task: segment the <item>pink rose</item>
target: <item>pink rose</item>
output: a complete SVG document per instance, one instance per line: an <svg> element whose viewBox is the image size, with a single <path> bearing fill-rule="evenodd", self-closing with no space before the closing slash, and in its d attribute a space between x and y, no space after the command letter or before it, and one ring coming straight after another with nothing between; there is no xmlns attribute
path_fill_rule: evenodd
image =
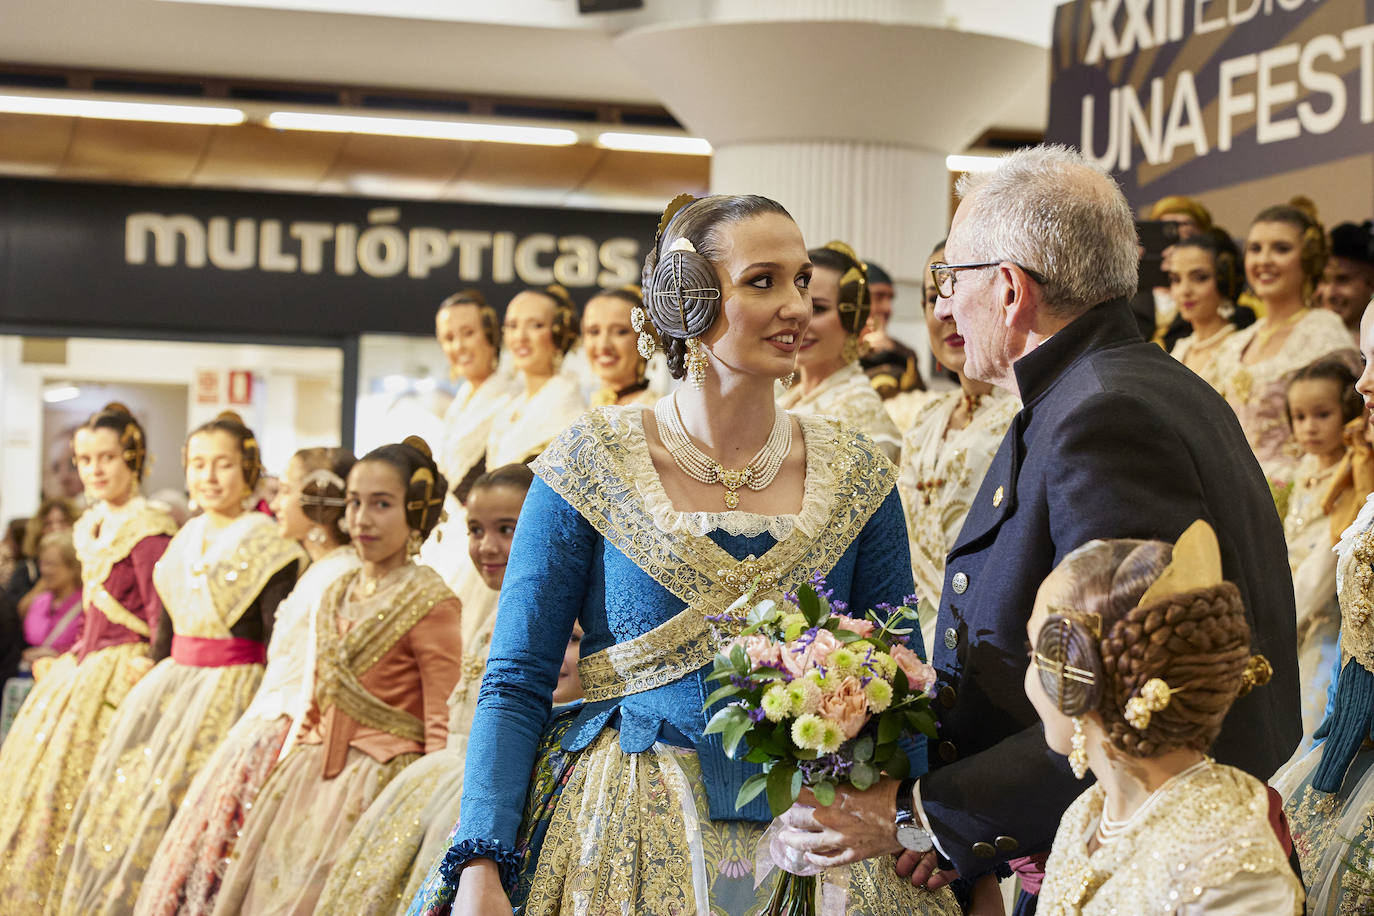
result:
<svg viewBox="0 0 1374 916"><path fill-rule="evenodd" d="M755 633L738 641L743 647L753 666L777 667L781 659L781 647L763 635Z"/></svg>
<svg viewBox="0 0 1374 916"><path fill-rule="evenodd" d="M871 635L875 628L872 621L865 619L857 619L844 615L835 615L839 623L839 628L852 632L862 638L866 638Z"/></svg>
<svg viewBox="0 0 1374 916"><path fill-rule="evenodd" d="M844 734L846 740L854 738L868 721L866 696L861 681L857 678L850 676L844 678L837 688L823 696L817 713L824 718L835 723Z"/></svg>
<svg viewBox="0 0 1374 916"><path fill-rule="evenodd" d="M842 645L829 630L817 630L815 637L807 644L803 644L801 639L786 645L781 652L781 661L788 674L794 678L800 676L810 669L823 666L831 654Z"/></svg>
<svg viewBox="0 0 1374 916"><path fill-rule="evenodd" d="M927 691L935 684L937 677L935 670L929 665L922 661L916 653L902 645L897 644L892 646L890 654L905 674L910 685L913 689Z"/></svg>

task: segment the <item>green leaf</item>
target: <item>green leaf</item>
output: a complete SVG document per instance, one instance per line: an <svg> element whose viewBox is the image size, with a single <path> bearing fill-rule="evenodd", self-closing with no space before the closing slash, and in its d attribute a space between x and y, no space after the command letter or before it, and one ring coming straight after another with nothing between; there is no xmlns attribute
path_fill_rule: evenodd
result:
<svg viewBox="0 0 1374 916"><path fill-rule="evenodd" d="M779 762L767 773L767 793L771 813L776 818L793 805L800 791L801 772L792 764Z"/></svg>
<svg viewBox="0 0 1374 916"><path fill-rule="evenodd" d="M772 754L766 749L760 746L756 746L743 758L748 762L760 764L766 763L774 759L777 755Z"/></svg>
<svg viewBox="0 0 1374 916"><path fill-rule="evenodd" d="M822 611L819 598L814 588L809 584L804 584L798 587L796 591L799 609L809 625L813 627L818 626L822 618Z"/></svg>
<svg viewBox="0 0 1374 916"><path fill-rule="evenodd" d="M887 760L881 767L882 771L892 778L900 780L908 777L910 769L910 762L905 752L896 746L895 753L890 754Z"/></svg>
<svg viewBox="0 0 1374 916"><path fill-rule="evenodd" d="M884 744L897 740L901 733L901 725L900 716L883 713L879 719L877 734L877 743Z"/></svg>
<svg viewBox="0 0 1374 916"><path fill-rule="evenodd" d="M813 793L820 804L826 806L833 804L835 797L835 785L831 782L827 781L823 781L812 787Z"/></svg>
<svg viewBox="0 0 1374 916"><path fill-rule="evenodd" d="M707 697L703 705L703 709L708 709L720 700L729 697L736 695L741 692L741 688L733 684L725 684L714 691Z"/></svg>
<svg viewBox="0 0 1374 916"><path fill-rule="evenodd" d="M742 785L737 795L735 803L737 809L742 809L767 787L768 773L758 773L748 778Z"/></svg>
<svg viewBox="0 0 1374 916"><path fill-rule="evenodd" d="M801 622L793 621L785 630L783 635L786 642L790 642L796 640L801 634L803 627Z"/></svg>
<svg viewBox="0 0 1374 916"><path fill-rule="evenodd" d="M740 707L733 707L741 710L741 716L727 725L723 734L724 749L728 757L735 758L736 750L741 740L754 724Z"/></svg>
<svg viewBox="0 0 1374 916"><path fill-rule="evenodd" d="M866 638L846 629L835 629L833 634L841 644L848 644L860 641Z"/></svg>
<svg viewBox="0 0 1374 916"><path fill-rule="evenodd" d="M748 721L747 714L743 708L731 705L719 710L709 720L704 730L704 734L724 733L731 723L740 720Z"/></svg>
<svg viewBox="0 0 1374 916"><path fill-rule="evenodd" d="M770 681L782 679L784 675L782 671L770 667L760 666L750 673L749 677L757 681Z"/></svg>
<svg viewBox="0 0 1374 916"><path fill-rule="evenodd" d="M875 747L874 739L868 735L857 739L851 750L855 760L860 761L867 761L872 760Z"/></svg>
<svg viewBox="0 0 1374 916"><path fill-rule="evenodd" d="M729 658L732 665L736 673L743 675L747 674L751 666L748 658L743 646L737 643L732 647Z"/></svg>
<svg viewBox="0 0 1374 916"><path fill-rule="evenodd" d="M878 780L879 776L878 769L868 762L856 762L850 771L850 780L854 787L862 791L872 787Z"/></svg>

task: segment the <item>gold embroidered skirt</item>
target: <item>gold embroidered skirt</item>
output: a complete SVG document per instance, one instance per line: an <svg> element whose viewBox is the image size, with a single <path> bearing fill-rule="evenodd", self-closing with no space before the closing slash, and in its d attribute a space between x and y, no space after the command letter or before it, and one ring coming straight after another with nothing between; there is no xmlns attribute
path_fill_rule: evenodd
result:
<svg viewBox="0 0 1374 916"><path fill-rule="evenodd" d="M320 914L384 916L391 913L403 916L433 863L446 852L448 836L458 819L463 780L466 741L461 738L444 749L419 758L388 784L351 830L328 876L316 912Z"/></svg>
<svg viewBox="0 0 1374 916"><path fill-rule="evenodd" d="M79 666L70 654L59 659L45 677L37 682L18 714L0 752L0 773L4 773L0 795L0 898L17 913L39 913L52 888L59 849L101 743L137 676L130 662L147 656L147 644L137 641L92 652Z"/></svg>
<svg viewBox="0 0 1374 916"><path fill-rule="evenodd" d="M382 764L356 748L349 748L343 770L331 780L321 779L324 744L298 744L272 773L244 823L216 902L215 916L309 914L316 911L316 903L345 838L383 789L420 755L408 752ZM369 912L352 909L351 914Z"/></svg>
<svg viewBox="0 0 1374 916"><path fill-rule="evenodd" d="M680 916L742 916L760 911L774 887L776 871L755 887L755 861L766 824L741 821L711 821L700 766L695 751L658 744L640 755L621 752L618 733L608 728L584 752L555 805L522 916L615 912L676 914ZM896 874L891 857L858 862L840 876L848 883L846 912L855 916L955 916L961 911L948 888L935 892L915 888Z"/></svg>
<svg viewBox="0 0 1374 916"><path fill-rule="evenodd" d="M1321 745L1276 775L1271 784L1284 797L1295 849L1299 857L1303 881L1308 890L1307 913L1311 916L1351 916L1374 913L1374 749L1366 747L1357 753L1337 794L1320 792L1310 784L1322 754Z"/></svg>
<svg viewBox="0 0 1374 916"><path fill-rule="evenodd" d="M238 721L192 782L173 820L164 834L146 874L135 911L135 916L206 916L212 911L227 865L246 816L274 768L293 721L287 715L265 720L251 713Z"/></svg>
<svg viewBox="0 0 1374 916"><path fill-rule="evenodd" d="M155 666L127 696L97 756L87 784L78 801L56 869L64 887L54 886L45 913L77 916L132 913L146 870L191 781L249 704L261 679L263 666L255 664L207 668L187 666L168 659Z"/></svg>

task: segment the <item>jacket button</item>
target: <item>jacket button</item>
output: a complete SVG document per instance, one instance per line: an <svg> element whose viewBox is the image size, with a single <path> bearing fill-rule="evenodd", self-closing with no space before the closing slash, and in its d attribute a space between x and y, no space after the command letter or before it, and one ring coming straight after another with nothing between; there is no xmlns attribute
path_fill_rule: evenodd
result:
<svg viewBox="0 0 1374 916"><path fill-rule="evenodd" d="M989 843L981 841L973 844L972 851L975 856L982 858L989 859L994 857L996 853L994 847Z"/></svg>
<svg viewBox="0 0 1374 916"><path fill-rule="evenodd" d="M969 582L968 576L963 572L959 572L954 574L951 581L951 587L956 594L963 594L967 589Z"/></svg>
<svg viewBox="0 0 1374 916"><path fill-rule="evenodd" d="M1004 852L1015 852L1019 847L1019 842L1015 839L1009 836L1002 835L997 837L994 842L997 850Z"/></svg>
<svg viewBox="0 0 1374 916"><path fill-rule="evenodd" d="M945 647L950 650L956 649L958 642L958 633L956 629L952 627L946 629L943 639Z"/></svg>
<svg viewBox="0 0 1374 916"><path fill-rule="evenodd" d="M958 754L956 745L952 741L946 740L940 743L938 747L939 754L942 760L947 763L951 763L958 759Z"/></svg>
<svg viewBox="0 0 1374 916"><path fill-rule="evenodd" d="M946 708L952 708L956 705L957 699L957 693L953 687L948 685L941 688L938 695L940 703Z"/></svg>

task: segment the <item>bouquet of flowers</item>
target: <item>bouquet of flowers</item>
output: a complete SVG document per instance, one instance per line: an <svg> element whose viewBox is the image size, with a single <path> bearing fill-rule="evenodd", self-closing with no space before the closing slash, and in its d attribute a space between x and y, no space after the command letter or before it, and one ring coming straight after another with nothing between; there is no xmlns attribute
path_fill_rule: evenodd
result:
<svg viewBox="0 0 1374 916"><path fill-rule="evenodd" d="M794 804L803 786L809 787L821 805L833 803L836 787L845 783L859 790L870 788L883 774L900 779L908 774L908 759L898 740L914 730L933 738L936 732L929 694L936 672L905 644L917 621L914 597L898 607L882 605L854 618L842 601L834 600L819 573L780 604L768 598L754 604L751 591L717 621L742 626L739 635L716 657L708 681L722 682L705 701L706 708L728 700L708 721L705 734L722 733L726 754L762 765L762 771L745 781L735 801L738 808L765 792L775 818ZM815 912L816 877L782 872L767 913L801 916Z"/></svg>

